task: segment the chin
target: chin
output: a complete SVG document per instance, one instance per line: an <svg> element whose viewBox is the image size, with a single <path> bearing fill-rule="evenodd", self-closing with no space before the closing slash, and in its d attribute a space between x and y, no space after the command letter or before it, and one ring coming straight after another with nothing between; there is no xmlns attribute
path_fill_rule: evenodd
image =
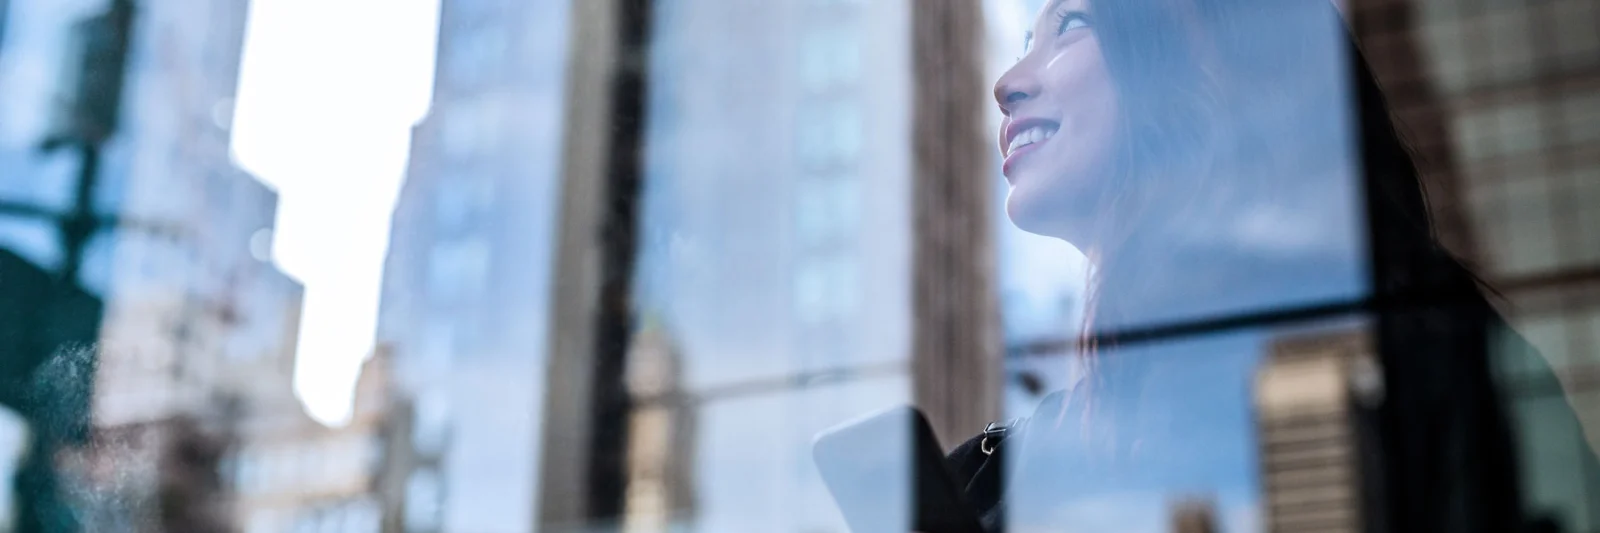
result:
<svg viewBox="0 0 1600 533"><path fill-rule="evenodd" d="M1007 199L1006 208L1008 217L1017 228L1027 232L1048 237L1067 238L1071 233L1068 229L1074 225L1063 202L1055 202L1042 195L1034 194L1025 189L1013 187Z"/></svg>
<svg viewBox="0 0 1600 533"><path fill-rule="evenodd" d="M1037 180L1025 180L1011 188L1007 198L1006 207L1008 217L1017 228L1030 233L1073 241L1092 225L1092 217L1087 214L1093 211L1088 206L1080 205L1081 194L1072 194L1059 185L1043 187L1038 185L1051 185Z"/></svg>

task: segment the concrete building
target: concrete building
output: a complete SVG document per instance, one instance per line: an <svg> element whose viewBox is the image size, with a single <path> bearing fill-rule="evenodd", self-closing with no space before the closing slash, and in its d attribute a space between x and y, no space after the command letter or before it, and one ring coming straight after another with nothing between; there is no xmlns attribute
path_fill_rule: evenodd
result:
<svg viewBox="0 0 1600 533"><path fill-rule="evenodd" d="M1214 506L1205 500L1185 500L1176 502L1172 505L1170 527L1171 533L1218 533Z"/></svg>
<svg viewBox="0 0 1600 533"><path fill-rule="evenodd" d="M414 131L409 168L394 212L379 318L379 342L394 349L397 380L415 400L414 470L406 486L407 531L491 533L526 531L531 523L538 420L539 380L547 307L549 239L558 151L567 2L558 0L515 2L444 0L442 6L432 110Z"/></svg>
<svg viewBox="0 0 1600 533"><path fill-rule="evenodd" d="M1256 379L1255 401L1262 481L1265 530L1269 532L1324 531L1366 531L1365 514L1372 494L1362 480L1370 474L1361 459L1374 453L1364 439L1382 385L1369 337L1362 329L1283 338L1275 342Z"/></svg>
<svg viewBox="0 0 1600 533"><path fill-rule="evenodd" d="M250 369L252 385L238 383L239 390L250 390L249 400L243 407L241 421L236 430L237 440L231 459L232 513L241 532L248 533L338 532L343 533L399 533L400 500L392 487L399 470L392 458L406 455L407 435L396 431L407 414L392 385L392 358L381 350L365 363L357 385L353 417L347 425L334 428L323 426L309 417L292 390L292 366L279 359Z"/></svg>
<svg viewBox="0 0 1600 533"><path fill-rule="evenodd" d="M241 409L284 400L289 383L259 382L256 370L271 369L286 377L292 365L302 298L302 287L271 264L270 238L278 202L275 192L234 165L229 154L232 104L237 84L249 0L135 2L119 128L104 147L98 186L92 190L94 210L121 222L101 229L89 242L79 274L82 282L106 302L89 416L94 427L90 445L69 455L80 494L96 495L82 502L88 530L226 530L233 521L230 492L219 471L229 448L252 437L244 426L264 422L241 418ZM35 149L60 123L52 114L72 64L70 33L75 22L109 7L106 1L61 2L29 0L13 3L9 45L0 60L5 97L0 122L7 124L0 145L1 187L7 199L61 212L71 204L79 163L70 152L41 153ZM4 245L47 268L58 268L66 253L49 221L0 219Z"/></svg>
<svg viewBox="0 0 1600 533"><path fill-rule="evenodd" d="M817 432L865 410L910 401L911 302L911 116L910 11L908 2L796 2L736 3L697 0L684 2L589 2L572 23L583 47L572 50L562 211L546 405L538 522L541 530L580 530L627 522L626 457L633 438L607 422L619 403L634 413L657 407L649 398L619 402L616 370L637 363L616 351L617 336L641 335L632 316L657 315L672 326L682 357L684 394L696 401L697 457L718 449L717 461L695 461L695 528L703 530L812 529L838 527L833 504L810 462L810 441ZM636 260L600 230L615 224L638 228ZM633 32L642 26L650 31L644 46ZM646 52L647 62L615 61ZM630 292L630 300L614 299L616 289ZM623 206L638 206L640 213L619 212ZM642 169L630 158L642 152Z"/></svg>
<svg viewBox="0 0 1600 533"><path fill-rule="evenodd" d="M1519 442L1527 510L1532 513L1549 513L1569 531L1584 531L1600 526L1600 494L1581 480L1600 474L1574 472L1582 456L1600 448L1600 242L1593 230L1600 222L1600 106L1600 38L1593 29L1600 18L1600 6L1580 0L1565 0L1528 4L1457 0L1350 0L1346 8L1363 47L1422 158L1441 234L1455 251L1471 260L1482 277L1506 298L1504 309L1514 328L1534 345L1560 381L1545 384L1536 367L1504 363L1498 368ZM1557 432L1563 399L1575 407L1589 445ZM1497 363L1514 359L1515 352L1499 354Z"/></svg>
<svg viewBox="0 0 1600 533"><path fill-rule="evenodd" d="M628 390L640 405L630 415L627 465L628 473L622 530L629 533L666 533L680 530L693 522L696 504L695 472L698 436L696 402L682 392L682 357L669 329L658 321L645 324L634 340L629 353Z"/></svg>

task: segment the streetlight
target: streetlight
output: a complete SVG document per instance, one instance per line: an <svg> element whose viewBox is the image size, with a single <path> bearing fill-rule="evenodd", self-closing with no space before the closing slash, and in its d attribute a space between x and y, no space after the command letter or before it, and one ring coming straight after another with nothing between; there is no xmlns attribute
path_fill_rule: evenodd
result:
<svg viewBox="0 0 1600 533"><path fill-rule="evenodd" d="M0 202L0 211L19 217L52 220L57 226L64 258L60 270L53 275L13 254L0 249L0 319L0 398L0 402L27 419L30 430L29 452L12 481L19 499L13 529L19 533L65 533L81 529L75 514L61 493L54 455L65 445L86 440L89 432L89 400L92 390L95 349L103 307L101 299L85 291L77 280L87 242L99 227L118 224L117 218L93 213L94 192L98 181L101 145L117 130L134 9L131 0L112 0L107 10L73 25L66 74L58 87L52 127L41 147L45 152L73 148L82 156L71 209L64 213L22 202ZM0 33L3 29L10 0L0 0Z"/></svg>

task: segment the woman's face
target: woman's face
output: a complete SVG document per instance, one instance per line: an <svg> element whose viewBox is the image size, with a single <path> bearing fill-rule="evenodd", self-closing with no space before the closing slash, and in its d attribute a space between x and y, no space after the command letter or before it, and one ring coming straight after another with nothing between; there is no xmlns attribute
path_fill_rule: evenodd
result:
<svg viewBox="0 0 1600 533"><path fill-rule="evenodd" d="M1088 0L1052 0L1040 12L1028 35L1024 56L996 82L994 93L1004 115L998 141L1004 162L1003 172L1011 188L1006 209L1013 222L1026 231L1064 238L1083 247L1108 186L1118 114L1116 94L1103 58Z"/></svg>

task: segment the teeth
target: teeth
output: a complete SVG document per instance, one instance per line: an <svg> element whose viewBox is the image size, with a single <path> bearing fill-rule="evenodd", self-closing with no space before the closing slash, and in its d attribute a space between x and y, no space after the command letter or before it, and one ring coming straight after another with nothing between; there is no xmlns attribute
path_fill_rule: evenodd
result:
<svg viewBox="0 0 1600 533"><path fill-rule="evenodd" d="M1022 147L1049 139L1055 132L1044 127L1035 127L1018 134L1012 139L1007 151L1009 153L1014 151Z"/></svg>

